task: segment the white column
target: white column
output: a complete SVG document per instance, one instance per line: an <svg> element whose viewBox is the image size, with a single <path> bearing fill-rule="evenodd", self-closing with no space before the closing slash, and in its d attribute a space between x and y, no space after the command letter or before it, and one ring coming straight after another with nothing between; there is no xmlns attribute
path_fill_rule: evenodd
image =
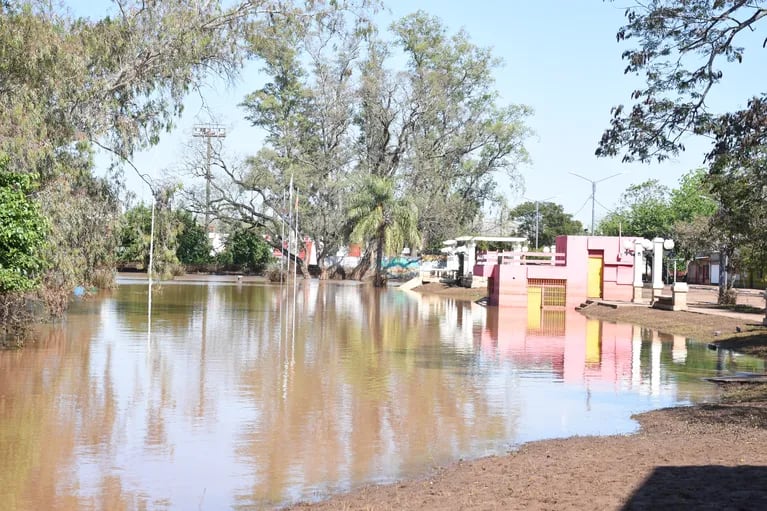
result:
<svg viewBox="0 0 767 511"><path fill-rule="evenodd" d="M634 272L633 285L636 287L642 287L643 285L642 276L644 267L644 263L643 254L644 250L642 246L642 241L643 240L639 239L634 242Z"/></svg>
<svg viewBox="0 0 767 511"><path fill-rule="evenodd" d="M469 241L467 244L467 250L466 263L467 267L464 268L464 275L473 275L473 269L476 263L476 243L473 241Z"/></svg>
<svg viewBox="0 0 767 511"><path fill-rule="evenodd" d="M634 273L633 284L633 303L642 303L643 301L642 295L643 287L642 277L644 266L644 260L643 255L644 251L642 238L634 241L634 254L633 269Z"/></svg>
<svg viewBox="0 0 767 511"><path fill-rule="evenodd" d="M663 238L657 237L652 240L653 246L652 278L653 299L660 295L664 286L662 278L662 261L664 248L663 245L664 241Z"/></svg>

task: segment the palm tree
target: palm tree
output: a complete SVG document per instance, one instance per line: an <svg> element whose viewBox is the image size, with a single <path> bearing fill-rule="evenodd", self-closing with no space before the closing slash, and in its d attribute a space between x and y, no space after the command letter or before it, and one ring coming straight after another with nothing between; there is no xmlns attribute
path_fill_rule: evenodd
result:
<svg viewBox="0 0 767 511"><path fill-rule="evenodd" d="M382 261L384 253L397 255L406 245L415 246L420 244L420 235L417 229L418 212L416 207L405 199L396 197L393 179L372 175L368 175L365 179L358 193L353 196L348 212L348 219L351 230L351 241L363 243L373 241L376 259L374 285L379 288L385 284L382 272Z"/></svg>

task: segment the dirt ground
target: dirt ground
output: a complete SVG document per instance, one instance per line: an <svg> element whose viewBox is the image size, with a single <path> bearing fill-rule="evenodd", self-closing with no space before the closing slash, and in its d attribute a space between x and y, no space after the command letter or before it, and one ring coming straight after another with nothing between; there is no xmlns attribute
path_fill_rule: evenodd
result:
<svg viewBox="0 0 767 511"><path fill-rule="evenodd" d="M576 437L528 443L504 456L490 457L437 468L428 477L382 486L370 486L315 504L298 504L293 510L489 510L528 509L532 510L569 509L767 509L767 385L759 384L729 385L720 403L654 411L636 416L642 428L637 434L602 437ZM584 311L587 315L611 321L630 322L711 342L730 343L730 348L766 355L767 335L763 327L737 318L698 313L661 311L642 307L592 307ZM417 291L474 299L470 291L430 285ZM714 306L716 291L704 289L691 293L690 302L698 306ZM742 310L756 312L765 303L756 292L738 300Z"/></svg>

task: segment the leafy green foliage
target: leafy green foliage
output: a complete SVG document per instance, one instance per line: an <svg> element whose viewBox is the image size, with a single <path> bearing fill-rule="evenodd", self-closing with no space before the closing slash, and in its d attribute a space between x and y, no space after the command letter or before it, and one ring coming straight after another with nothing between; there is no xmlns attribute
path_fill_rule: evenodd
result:
<svg viewBox="0 0 767 511"><path fill-rule="evenodd" d="M583 233L583 226L581 222L573 219L571 215L566 213L561 205L551 202L539 202L536 209L536 202L528 201L517 206L509 212L509 217L519 223L517 230L519 234L528 238L530 245L540 247L553 245L557 235L574 235ZM536 235L536 212L538 216L537 229Z"/></svg>
<svg viewBox="0 0 767 511"><path fill-rule="evenodd" d="M3 156L0 160L0 293L4 293L29 290L35 286L39 273L45 265L43 250L48 227L39 207L30 197L35 185L32 175L6 171L7 161Z"/></svg>
<svg viewBox="0 0 767 511"><path fill-rule="evenodd" d="M40 294L48 311L54 315L61 315L64 311L74 286L99 287L110 287L114 280L116 235L119 210L118 191L114 184L106 179L93 177L87 165L76 173L73 167L69 174L61 173L39 192L38 196L44 214L53 227L50 232L45 254L50 266L43 276Z"/></svg>
<svg viewBox="0 0 767 511"><path fill-rule="evenodd" d="M123 265L133 264L142 269L148 269L152 235L152 207L140 203L126 212L121 219L119 230L119 241L117 249L117 258L119 263ZM165 278L179 271L177 253L177 236L182 229L182 225L177 215L169 209L167 202L168 198L163 199L164 194L160 192L155 208L153 256L152 261L153 269L161 278Z"/></svg>
<svg viewBox="0 0 767 511"><path fill-rule="evenodd" d="M271 246L267 244L262 235L245 228L237 228L228 237L225 245L225 249L218 257L219 262L226 266L235 265L242 271L257 273L263 271L273 258Z"/></svg>
<svg viewBox="0 0 767 511"><path fill-rule="evenodd" d="M624 161L663 159L684 149L684 136L693 133L712 137L714 141L709 159L765 145L767 132L762 121L767 107L767 96L755 90L745 109L717 116L708 111L707 100L713 88L723 80L728 69L745 59L749 35L766 16L761 2L690 0L682 2L674 0L655 0L627 8L626 15L627 23L616 33L619 41L635 42L635 46L623 52L622 58L628 63L624 73L644 76L645 85L631 93L633 104L629 109L621 105L614 108L610 127L603 135L597 150L598 155L614 156L625 148ZM753 41L761 45L761 38Z"/></svg>
<svg viewBox="0 0 767 511"><path fill-rule="evenodd" d="M677 221L685 221L699 217L710 217L717 211L717 203L712 194L712 185L711 180L703 167L686 173L679 181L679 186L671 190L670 206Z"/></svg>
<svg viewBox="0 0 767 511"><path fill-rule="evenodd" d="M617 235L621 230L624 235L637 236L652 239L658 236L663 237L670 237L675 218L669 203L669 189L655 180L649 180L637 185L632 185L623 193L620 203L617 209L606 217L599 225L599 232L606 235Z"/></svg>
<svg viewBox="0 0 767 511"><path fill-rule="evenodd" d="M176 215L180 224L180 231L177 237L177 241L176 256L181 263L191 265L203 265L212 262L212 258L211 253L212 247L205 228L197 223L191 213L187 211L177 211Z"/></svg>
<svg viewBox="0 0 767 511"><path fill-rule="evenodd" d="M649 239L661 237L677 239L677 234L683 230L688 232L683 238L689 239L689 230L693 225L697 229L706 224L717 209L716 203L710 194L710 182L704 169L696 169L684 175L679 182L679 186L671 190L661 184L656 180L649 180L637 185L631 186L622 194L619 207L602 221L599 228L604 234L617 235L620 227L624 235L645 237ZM677 250L685 251L684 246L678 246ZM690 222L690 226L683 225Z"/></svg>
<svg viewBox="0 0 767 511"><path fill-rule="evenodd" d="M350 237L352 241L363 244L372 241L376 255L375 276L374 285L379 286L384 284L382 273L382 260L384 255L398 255L405 246L417 246L420 242L420 236L417 227L418 212L416 207L406 199L396 197L393 179L372 175L366 178L353 198L348 211L348 225L351 232Z"/></svg>
<svg viewBox="0 0 767 511"><path fill-rule="evenodd" d="M151 208L143 204L139 204L125 212L121 219L119 230L119 243L117 249L117 258L119 263L124 264L137 263L143 268L148 268L151 230Z"/></svg>

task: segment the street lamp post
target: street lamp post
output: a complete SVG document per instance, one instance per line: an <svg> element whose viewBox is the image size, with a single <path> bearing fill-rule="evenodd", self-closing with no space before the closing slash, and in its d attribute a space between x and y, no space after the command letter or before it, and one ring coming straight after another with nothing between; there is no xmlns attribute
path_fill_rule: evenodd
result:
<svg viewBox="0 0 767 511"><path fill-rule="evenodd" d="M535 248L537 252L539 245L539 203L549 201L557 196L552 196L541 200L532 199L525 197L524 198L529 201L533 201L535 204Z"/></svg>
<svg viewBox="0 0 767 511"><path fill-rule="evenodd" d="M616 177L623 174L623 172L617 173L607 177L597 180L592 180L574 172L568 172L575 176L585 180L591 183L592 185L591 202L592 200L591 221L591 235L593 235L595 227L595 222L596 184L603 181Z"/></svg>

